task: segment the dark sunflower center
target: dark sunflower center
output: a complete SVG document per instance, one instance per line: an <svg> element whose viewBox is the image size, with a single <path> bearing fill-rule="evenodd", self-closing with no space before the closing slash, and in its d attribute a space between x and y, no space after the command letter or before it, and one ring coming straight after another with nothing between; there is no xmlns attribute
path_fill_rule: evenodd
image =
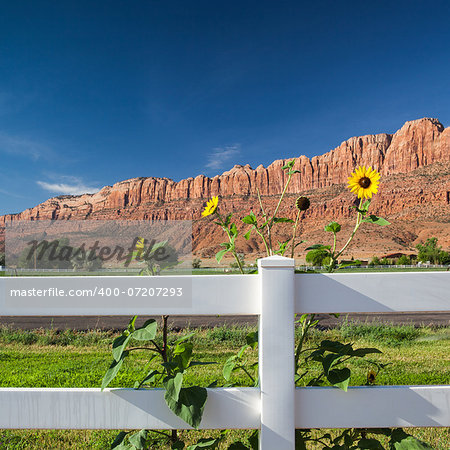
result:
<svg viewBox="0 0 450 450"><path fill-rule="evenodd" d="M366 177L362 177L359 181L359 185L363 188L365 189L369 187L371 185L371 181L370 178Z"/></svg>

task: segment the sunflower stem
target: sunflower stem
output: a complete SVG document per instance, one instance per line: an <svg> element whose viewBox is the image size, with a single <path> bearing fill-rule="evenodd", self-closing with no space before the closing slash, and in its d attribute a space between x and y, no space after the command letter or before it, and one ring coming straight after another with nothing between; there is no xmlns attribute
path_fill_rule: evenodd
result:
<svg viewBox="0 0 450 450"><path fill-rule="evenodd" d="M336 263L338 259L343 253L347 248L353 239L358 229L362 222L362 215L358 210L357 214L356 223L354 229L351 234L349 238L343 248L339 251L337 255L333 256L334 263L335 261ZM363 202L363 198L361 198L360 201L359 208L357 209L361 209Z"/></svg>
<svg viewBox="0 0 450 450"><path fill-rule="evenodd" d="M271 233L271 229L273 225L273 222L275 218L280 206L291 180L293 174L289 172L288 178L285 185L273 215L269 221L267 228L269 247L270 252L269 256L272 256L273 254L272 240Z"/></svg>
<svg viewBox="0 0 450 450"><path fill-rule="evenodd" d="M233 239L231 235L230 231L223 220L220 214L219 214L216 209L215 213L217 216L222 228L226 233L232 247L230 250L236 261L238 265L239 271L240 269L241 274L244 274L243 267L238 255L237 254L235 250L235 247Z"/></svg>
<svg viewBox="0 0 450 450"><path fill-rule="evenodd" d="M301 210L299 210L297 214L296 220L293 229L293 233L291 254L291 258L293 259L294 257L295 243L297 227L300 216Z"/></svg>

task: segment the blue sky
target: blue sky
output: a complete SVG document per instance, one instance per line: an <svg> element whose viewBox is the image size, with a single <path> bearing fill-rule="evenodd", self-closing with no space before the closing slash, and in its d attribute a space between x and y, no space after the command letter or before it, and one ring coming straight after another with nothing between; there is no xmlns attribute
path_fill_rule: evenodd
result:
<svg viewBox="0 0 450 450"><path fill-rule="evenodd" d="M236 164L267 165L276 159L300 155L314 156L330 150L351 136L396 131L405 121L423 117L438 117L445 126L450 126L450 1L364 1L190 1L30 1L18 0L1 5L0 23L0 214L18 212L56 195L92 191L122 180L140 176L168 177L177 180L202 173L214 177Z"/></svg>

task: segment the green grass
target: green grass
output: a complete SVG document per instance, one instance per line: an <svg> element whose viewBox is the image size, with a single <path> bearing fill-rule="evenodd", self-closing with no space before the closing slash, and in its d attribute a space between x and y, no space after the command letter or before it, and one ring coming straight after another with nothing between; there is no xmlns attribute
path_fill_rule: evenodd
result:
<svg viewBox="0 0 450 450"><path fill-rule="evenodd" d="M449 267L441 267L437 268L427 267L413 267L409 268L393 267L373 267L351 267L341 269L336 273L358 273L381 272L414 272L437 271L447 271ZM296 273L315 273L312 271L296 270ZM327 273L327 270L314 271L317 273Z"/></svg>
<svg viewBox="0 0 450 450"><path fill-rule="evenodd" d="M0 329L0 387L99 387L104 373L111 360L110 343L117 333L97 331L88 332L44 330L23 331L4 327ZM339 339L354 343L354 347L375 346L384 352L380 355L376 355L371 358L382 363L392 362L390 366L378 374L376 381L378 385L397 384L450 384L450 328L439 328L383 325L375 323L365 324L344 322L340 328L324 331L314 329L305 345L312 347L323 339ZM189 384L207 385L216 380L219 386L226 383L221 374L224 361L245 343L245 336L253 327L224 326L211 329L199 329L192 339L195 345L194 359L202 361L216 361L217 364L197 367L185 377ZM109 447L117 431L65 430L0 430L0 449L105 449ZM136 379L143 376L146 353L140 352L130 357L111 386L132 387ZM424 428L411 431L415 435L432 444L433 448L442 450L450 448L450 438L449 429ZM373 365L361 359L352 364L352 385L365 384L368 369ZM217 432L184 432L183 436L192 444L198 436L209 436ZM241 373L233 381L239 385L248 385L248 379ZM232 431L230 438L248 436L248 431ZM172 340L190 331L186 330L180 333L173 333ZM249 353L249 360L254 361L257 357L256 352ZM311 375L319 370L311 365ZM163 445L157 448L170 448Z"/></svg>
<svg viewBox="0 0 450 450"><path fill-rule="evenodd" d="M17 276L32 276L38 277L55 276L127 276L137 276L139 272L112 272L104 271L96 272L80 271L58 272L40 272L23 270L18 272ZM365 268L348 268L340 269L339 273L358 273L381 272L413 272L436 271L445 271L449 268L432 268L426 267L398 268L394 267L374 268L369 267ZM198 275L221 275L238 274L241 272L237 269L232 269L226 265L214 268L210 268L206 267L198 269L192 269L192 271L183 270L181 271L173 270L165 272L163 270L162 275L185 275L189 274ZM0 276L16 276L15 274L10 271L6 275L5 271L0 271ZM256 267L244 267L246 273L256 270ZM326 269L319 271L307 271L307 273L327 273ZM296 273L305 273L305 270L296 270Z"/></svg>

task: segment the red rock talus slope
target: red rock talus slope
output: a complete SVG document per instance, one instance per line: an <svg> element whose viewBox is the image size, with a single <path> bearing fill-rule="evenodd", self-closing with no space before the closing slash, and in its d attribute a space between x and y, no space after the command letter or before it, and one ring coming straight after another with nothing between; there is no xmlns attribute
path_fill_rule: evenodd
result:
<svg viewBox="0 0 450 450"><path fill-rule="evenodd" d="M352 196L345 190L346 179L357 165L373 166L383 175L381 188L373 203L375 210L393 220L393 226L372 231L371 244L367 251L381 253L385 250L411 249L414 243L430 233L438 236L440 244L450 245L450 215L449 211L450 191L450 128L446 128L436 119L424 118L407 123L394 134L382 134L353 137L326 154L309 159L305 156L298 157L295 168L301 172L293 176L283 213L293 215L293 197L306 192L311 196L312 206L305 216L304 231L314 238L320 238L324 222L331 219L342 220L345 226L350 220ZM0 225L17 220L62 219L194 219L194 248L198 254L210 254L221 239L206 220L198 221L204 200L213 195L221 195L221 210L234 211L239 218L252 208L257 212L256 190L260 191L270 209L285 182L285 174L281 168L287 160L277 160L265 169L262 165L253 170L249 165L235 167L219 176L209 178L202 175L177 182L164 178L136 178L105 187L97 193L78 196L60 196L17 214L0 217ZM241 242L247 251L259 252L260 247L257 241ZM356 242L354 248L356 252L361 246Z"/></svg>

